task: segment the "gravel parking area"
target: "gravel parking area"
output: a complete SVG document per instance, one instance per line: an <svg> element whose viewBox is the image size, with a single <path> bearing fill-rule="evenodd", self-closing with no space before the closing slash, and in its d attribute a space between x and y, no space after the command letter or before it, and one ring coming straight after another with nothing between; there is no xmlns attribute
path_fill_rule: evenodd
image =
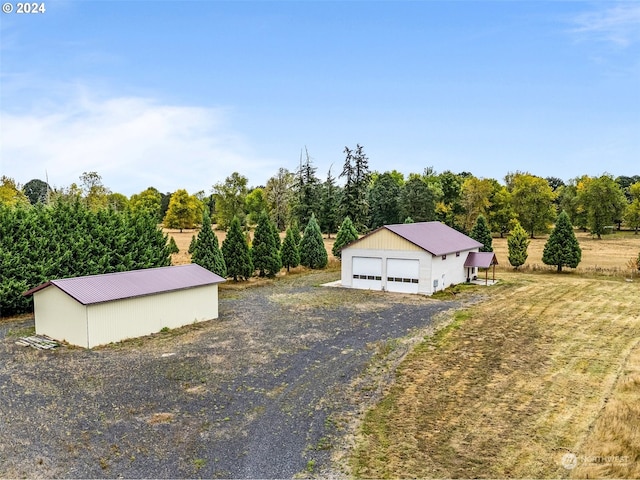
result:
<svg viewBox="0 0 640 480"><path fill-rule="evenodd" d="M0 477L64 478L287 478L336 472L332 457L348 430L344 414L358 410L383 379L372 377L363 383L363 377L371 374L371 362L380 362L403 345L397 339L424 333L439 312L456 307L460 302L436 300L422 297L321 287L321 283L335 280L337 272L322 272L288 277L260 287L222 290L220 297L220 319L92 350L64 347L48 352L14 345L15 340L33 324L33 318L0 322Z"/></svg>

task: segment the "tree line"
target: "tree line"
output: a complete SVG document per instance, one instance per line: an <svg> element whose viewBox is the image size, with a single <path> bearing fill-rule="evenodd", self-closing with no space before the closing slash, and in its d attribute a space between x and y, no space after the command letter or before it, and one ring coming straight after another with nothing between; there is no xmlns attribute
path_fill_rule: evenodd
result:
<svg viewBox="0 0 640 480"><path fill-rule="evenodd" d="M21 295L27 290L52 279L117 272L170 265L170 257L167 245L167 237L157 225L156 219L143 212L120 212L107 208L92 211L79 201L59 201L50 205L37 204L29 208L19 205L9 206L0 203L0 317L28 311L32 308L32 298Z"/></svg>

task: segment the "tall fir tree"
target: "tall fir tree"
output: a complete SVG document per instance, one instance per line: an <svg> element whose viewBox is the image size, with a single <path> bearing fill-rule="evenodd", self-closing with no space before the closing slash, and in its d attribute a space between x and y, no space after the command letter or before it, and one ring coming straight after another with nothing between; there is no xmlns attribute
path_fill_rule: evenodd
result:
<svg viewBox="0 0 640 480"><path fill-rule="evenodd" d="M528 257L528 252L527 252L530 241L527 233L522 227L519 222L515 221L515 224L507 239L508 249L508 259L511 265L516 269L517 269L525 263Z"/></svg>
<svg viewBox="0 0 640 480"><path fill-rule="evenodd" d="M254 268L258 270L259 276L273 278L279 271L282 265L279 250L279 237L276 239L277 230L268 217L266 211L262 211L259 216L253 239L251 251Z"/></svg>
<svg viewBox="0 0 640 480"><path fill-rule="evenodd" d="M312 215L305 229L300 245L300 261L301 265L314 269L320 269L325 268L328 262L328 256L319 226L314 215Z"/></svg>
<svg viewBox="0 0 640 480"><path fill-rule="evenodd" d="M350 219L347 215L344 219L338 231L332 250L333 255L338 258L341 258L341 251L343 247L352 242L358 239L359 236L357 230Z"/></svg>
<svg viewBox="0 0 640 480"><path fill-rule="evenodd" d="M296 174L296 178L293 186L295 193L294 215L300 224L307 224L312 214L319 213L321 201L321 183L316 174L317 169L314 164L305 146L305 159L303 160L302 151L301 154L299 168Z"/></svg>
<svg viewBox="0 0 640 480"><path fill-rule="evenodd" d="M368 158L365 154L362 146L357 144L355 151L345 147L344 151L345 155L345 160L342 172L339 177L345 177L345 185L343 189L343 194L341 198L341 211L344 216L350 216L357 229L364 230L368 224L369 207L368 200L368 192L370 177L371 176L368 165Z"/></svg>
<svg viewBox="0 0 640 480"><path fill-rule="evenodd" d="M492 243L492 239L491 232L489 228L485 217L482 214L478 216L469 236L475 240L483 244L483 245L480 249L481 252L493 252Z"/></svg>
<svg viewBox="0 0 640 480"><path fill-rule="evenodd" d="M195 242L192 255L192 263L195 263L222 277L226 277L227 273L226 264L222 252L219 247L219 243L217 237L212 229L211 220L207 209L205 209L203 215L202 225Z"/></svg>
<svg viewBox="0 0 640 480"><path fill-rule="evenodd" d="M564 211L558 216L555 227L552 232L544 247L542 259L544 264L557 266L557 271L561 273L563 265L572 268L576 268L581 260L581 249L574 233L572 224L567 213Z"/></svg>
<svg viewBox="0 0 640 480"><path fill-rule="evenodd" d="M234 281L245 280L252 276L254 269L247 241L242 229L239 218L236 215L231 222L225 239L222 244L222 251L227 269L227 276L232 277Z"/></svg>
<svg viewBox="0 0 640 480"><path fill-rule="evenodd" d="M330 167L327 176L327 178L322 186L322 193L319 223L322 232L327 234L328 238L331 238L331 234L336 232L338 228L338 215L340 196L340 189L336 184L336 179L332 175Z"/></svg>
<svg viewBox="0 0 640 480"><path fill-rule="evenodd" d="M282 244L281 251L281 258L283 266L287 268L287 272L289 272L291 268L297 267L300 263L300 255L297 241L296 240L296 234L292 226L287 229L285 238ZM299 229L297 234L299 237Z"/></svg>

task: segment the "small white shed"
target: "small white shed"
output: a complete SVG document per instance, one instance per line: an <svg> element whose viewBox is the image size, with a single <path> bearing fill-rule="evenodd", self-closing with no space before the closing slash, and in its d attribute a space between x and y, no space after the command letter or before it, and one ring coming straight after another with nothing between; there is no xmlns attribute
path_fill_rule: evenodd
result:
<svg viewBox="0 0 640 480"><path fill-rule="evenodd" d="M88 348L158 332L164 327L175 328L197 322L218 318L218 284L226 280L196 264L189 264L99 275L52 280L30 290L23 295L34 295L35 326L37 334L46 335L57 340Z"/></svg>
<svg viewBox="0 0 640 480"><path fill-rule="evenodd" d="M347 245L341 252L342 285L346 287L397 292L430 294L454 284L463 283L475 275L477 267L465 265L468 255L477 252L483 244L440 222L419 222L421 223L385 225Z"/></svg>

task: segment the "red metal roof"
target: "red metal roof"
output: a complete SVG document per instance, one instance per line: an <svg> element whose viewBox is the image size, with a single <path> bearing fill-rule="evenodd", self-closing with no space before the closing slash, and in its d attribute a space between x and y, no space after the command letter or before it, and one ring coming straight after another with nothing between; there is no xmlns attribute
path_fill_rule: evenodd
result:
<svg viewBox="0 0 640 480"><path fill-rule="evenodd" d="M398 224L388 225L381 227L389 230L404 238L419 247L437 256L479 248L482 244L458 231L440 222L432 221L407 224Z"/></svg>
<svg viewBox="0 0 640 480"><path fill-rule="evenodd" d="M86 305L142 296L214 284L223 283L225 279L196 264L174 266L146 269L115 273L53 280L26 291L23 295L30 295L49 286L54 285L82 304Z"/></svg>
<svg viewBox="0 0 640 480"><path fill-rule="evenodd" d="M487 268L492 265L497 265L498 263L496 256L493 252L469 252L469 253L465 262L464 267L472 267Z"/></svg>

